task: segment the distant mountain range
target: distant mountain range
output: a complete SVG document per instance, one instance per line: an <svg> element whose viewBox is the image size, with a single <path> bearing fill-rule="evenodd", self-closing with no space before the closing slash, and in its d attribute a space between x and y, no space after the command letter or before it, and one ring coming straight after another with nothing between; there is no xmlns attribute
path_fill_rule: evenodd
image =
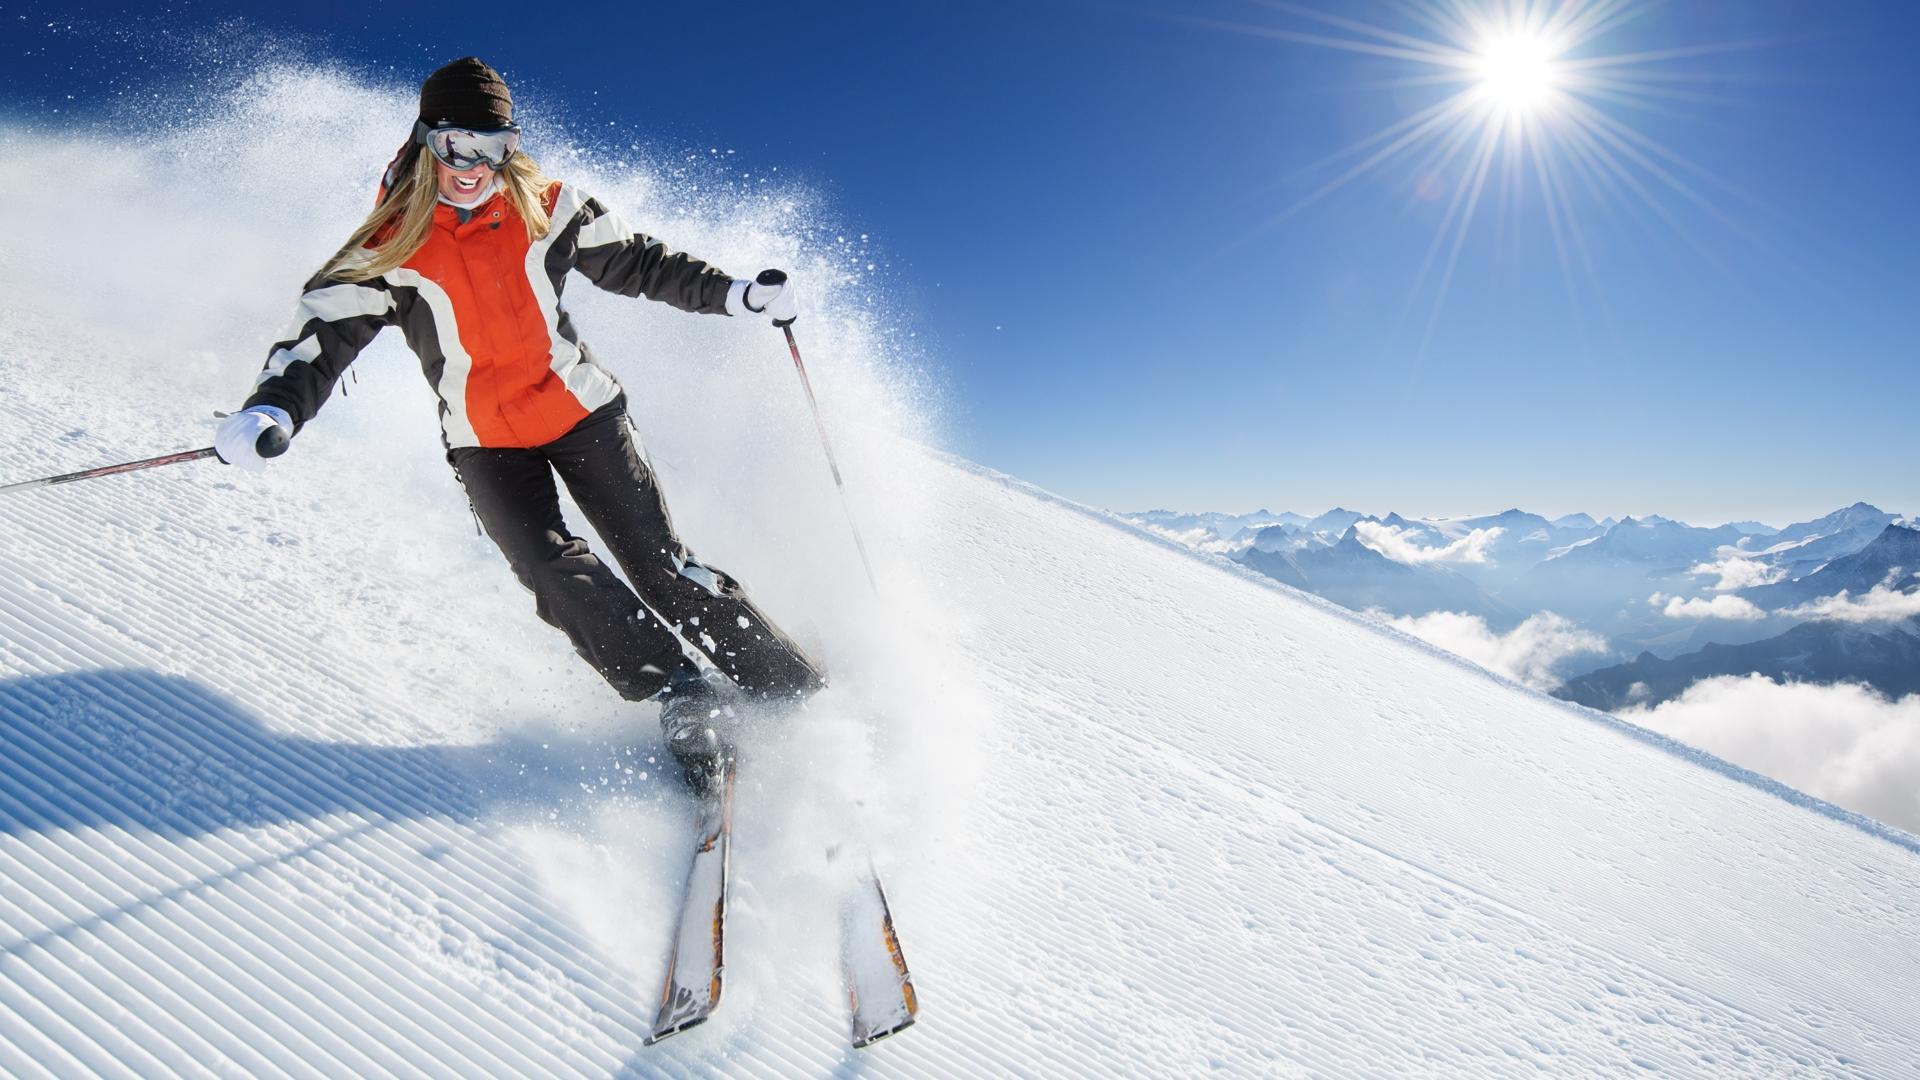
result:
<svg viewBox="0 0 1920 1080"><path fill-rule="evenodd" d="M1800 616L1813 618L1772 636L1741 643L1712 643L1667 660L1645 652L1631 661L1569 679L1555 694L1602 710L1655 704L1678 696L1698 680L1723 675L1761 674L1778 681L1859 682L1892 696L1920 691L1920 616L1882 619L1819 618L1817 609ZM1839 558L1804 578L1742 589L1738 596L1758 609L1787 614L1844 596L1851 601L1879 590L1890 596L1913 596L1920 587L1920 530L1890 523L1862 550ZM1826 611L1846 612L1845 605L1828 604Z"/></svg>
<svg viewBox="0 0 1920 1080"><path fill-rule="evenodd" d="M1787 607L1807 604L1845 591L1857 596L1880 586L1903 587L1895 578L1898 571L1920 572L1920 528L1887 524L1870 543L1857 551L1837 557L1804 577L1745 588L1738 594L1765 611L1776 611Z"/></svg>
<svg viewBox="0 0 1920 1080"><path fill-rule="evenodd" d="M1770 564L1781 568L1787 577L1799 577L1834 559L1858 550L1896 520L1897 515L1885 513L1865 503L1858 503L1812 522L1792 525L1767 538L1771 546L1760 554Z"/></svg>
<svg viewBox="0 0 1920 1080"><path fill-rule="evenodd" d="M1920 616L1895 622L1858 624L1838 621L1818 621L1801 624L1773 637L1738 645L1712 644L1670 660L1645 653L1631 662L1571 678L1553 693L1559 697L1606 711L1637 705L1652 706L1679 696L1697 681L1715 676L1760 674L1779 682L1862 683L1892 697L1920 691Z"/></svg>
<svg viewBox="0 0 1920 1080"><path fill-rule="evenodd" d="M1548 519L1519 509L1477 517L1408 519L1392 512L1381 518L1340 507L1312 517L1292 512L1237 514L1155 511L1127 516L1234 559L1261 573L1350 608L1413 617L1446 611L1478 617L1495 633L1506 633L1537 612L1553 612L1608 640L1610 652L1567 660L1561 696L1600 708L1656 703L1711 675L1761 673L1782 680L1859 681L1888 693L1920 692L1920 622L1909 616L1836 618L1834 606L1879 590L1878 598L1920 590L1920 523L1857 502L1823 517L1777 529L1749 521L1704 528L1657 516L1597 520L1584 513Z"/></svg>
<svg viewBox="0 0 1920 1080"><path fill-rule="evenodd" d="M1395 615L1417 615L1435 611L1472 611L1496 614L1502 622L1516 621L1506 607L1464 576L1442 568L1416 567L1393 561L1360 541L1350 525L1331 546L1309 545L1282 551L1270 551L1251 546L1238 556L1239 561L1271 577L1356 610L1380 609Z"/></svg>
<svg viewBox="0 0 1920 1080"><path fill-rule="evenodd" d="M1274 524L1304 524L1308 519L1300 515L1288 513L1277 515L1263 509L1245 514L1205 513L1187 513L1165 510L1154 510L1125 514L1130 519L1177 533L1200 529L1209 531L1213 540L1233 540L1248 530Z"/></svg>

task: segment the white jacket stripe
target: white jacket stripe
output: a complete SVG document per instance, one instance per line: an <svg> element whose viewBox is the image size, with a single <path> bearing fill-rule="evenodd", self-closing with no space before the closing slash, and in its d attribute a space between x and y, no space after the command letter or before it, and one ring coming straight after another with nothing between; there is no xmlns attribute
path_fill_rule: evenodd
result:
<svg viewBox="0 0 1920 1080"><path fill-rule="evenodd" d="M270 356L268 363L255 382L256 388L268 380L284 373L289 365L294 362L312 362L320 353L321 345L317 337L309 334L291 348L276 349Z"/></svg>
<svg viewBox="0 0 1920 1080"><path fill-rule="evenodd" d="M585 409L591 411L609 403L618 396L620 389L612 377L593 364L584 362L581 350L560 333L558 323L560 305L546 268L547 255L553 245L563 234L584 205L583 197L573 186L563 184L552 214L555 224L545 237L531 245L525 259L525 272L545 321L550 343L550 368ZM577 244L585 247L587 230L615 216L607 215L577 230Z"/></svg>
<svg viewBox="0 0 1920 1080"><path fill-rule="evenodd" d="M388 291L351 283L342 283L305 292L296 308L293 322L282 335L282 340L295 340L301 336L307 323L316 318L332 323L349 317L382 315L394 308L394 299Z"/></svg>
<svg viewBox="0 0 1920 1080"><path fill-rule="evenodd" d="M443 355L443 367L437 387L438 393L447 407L444 425L449 447L480 446L467 411L467 384L474 363L459 339L458 326L451 300L443 288L414 269L402 267L387 272L385 276L391 285L416 288L419 301L427 303L435 323L436 337Z"/></svg>
<svg viewBox="0 0 1920 1080"><path fill-rule="evenodd" d="M617 213L611 211L597 217L580 228L578 235L578 247L589 248L630 240L636 231ZM581 202L577 192L573 196L576 212ZM566 191L573 190L566 187L563 191L563 201Z"/></svg>

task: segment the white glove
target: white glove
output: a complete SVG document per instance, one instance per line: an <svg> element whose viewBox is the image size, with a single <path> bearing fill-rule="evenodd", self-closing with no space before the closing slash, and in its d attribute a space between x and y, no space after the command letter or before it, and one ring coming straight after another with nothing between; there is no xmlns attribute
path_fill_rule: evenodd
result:
<svg viewBox="0 0 1920 1080"><path fill-rule="evenodd" d="M216 432L214 446L221 461L255 471L263 469L266 459L259 454L258 443L261 435L278 425L290 439L293 432L293 423L289 414L278 407L262 405L249 408L229 415L222 420Z"/></svg>
<svg viewBox="0 0 1920 1080"><path fill-rule="evenodd" d="M784 272L776 269L762 270L754 279L733 281L727 300L727 311L732 315L750 314L767 316L778 326L784 326L796 320L799 314L798 293L795 285Z"/></svg>

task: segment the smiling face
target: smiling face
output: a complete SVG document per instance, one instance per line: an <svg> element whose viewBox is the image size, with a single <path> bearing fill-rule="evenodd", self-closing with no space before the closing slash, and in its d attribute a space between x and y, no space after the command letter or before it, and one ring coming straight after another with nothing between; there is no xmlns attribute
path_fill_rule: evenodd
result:
<svg viewBox="0 0 1920 1080"><path fill-rule="evenodd" d="M461 203L471 202L487 185L495 170L484 161L464 170L455 170L435 158L436 177L439 194L451 201Z"/></svg>

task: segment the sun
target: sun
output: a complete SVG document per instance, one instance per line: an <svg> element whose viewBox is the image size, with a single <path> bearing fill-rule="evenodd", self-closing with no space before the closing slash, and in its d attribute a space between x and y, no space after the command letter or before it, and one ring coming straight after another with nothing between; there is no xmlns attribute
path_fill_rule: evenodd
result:
<svg viewBox="0 0 1920 1080"><path fill-rule="evenodd" d="M1472 71L1477 80L1475 93L1479 100L1496 111L1514 116L1534 114L1549 110L1559 96L1566 75L1559 62L1562 47L1544 34L1518 31L1492 35L1484 39L1474 53Z"/></svg>
<svg viewBox="0 0 1920 1080"><path fill-rule="evenodd" d="M1741 196L1740 190L1645 131L1641 120L1653 112L1675 114L1675 104L1706 100L1699 87L1718 81L1705 58L1760 47L1766 42L1733 40L1626 49L1626 27L1659 25L1652 17L1666 0L1375 0L1394 14L1385 25L1307 6L1315 0L1247 0L1283 14L1279 22L1259 25L1188 16L1180 21L1368 57L1384 66L1381 79L1355 83L1356 88L1392 90L1398 118L1307 166L1295 177L1326 176L1261 227L1277 226L1366 175L1403 171L1414 204L1439 216L1432 240L1413 275L1407 310L1423 291L1433 297L1416 356L1425 356L1474 225L1494 214L1502 251L1517 251L1518 229L1543 226L1579 321L1587 299L1604 315L1607 309L1584 208L1645 212L1713 261L1715 253L1691 233L1682 204L1725 224L1735 224L1712 200L1713 190Z"/></svg>

